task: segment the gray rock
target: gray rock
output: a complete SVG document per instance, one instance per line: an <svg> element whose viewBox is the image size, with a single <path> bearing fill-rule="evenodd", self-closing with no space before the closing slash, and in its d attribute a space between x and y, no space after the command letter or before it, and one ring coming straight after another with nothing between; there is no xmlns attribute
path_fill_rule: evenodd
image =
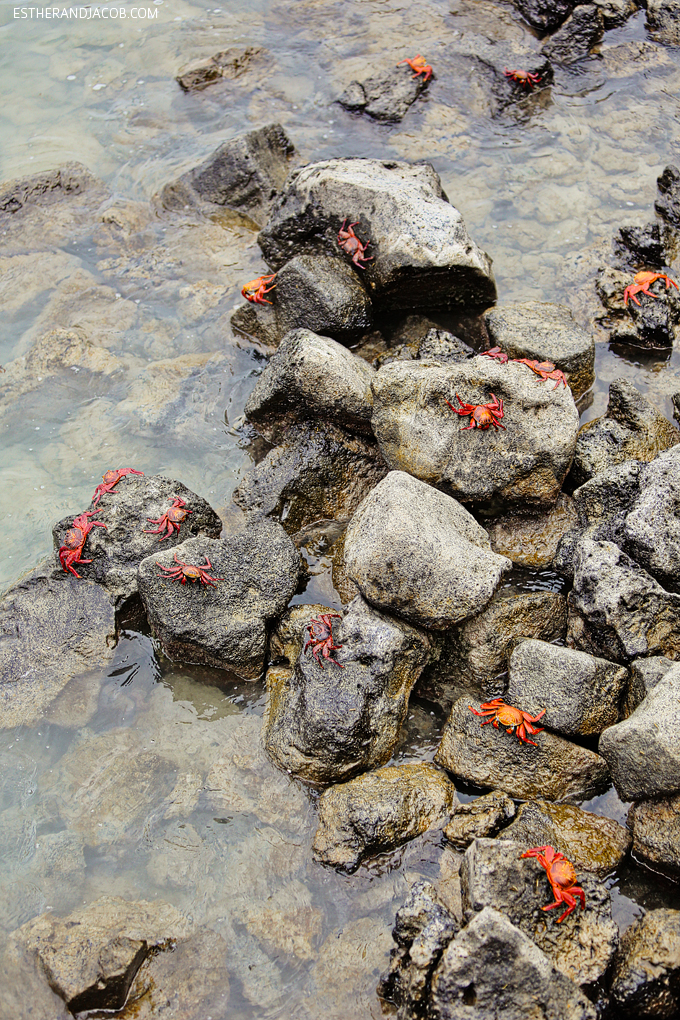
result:
<svg viewBox="0 0 680 1020"><path fill-rule="evenodd" d="M456 803L455 788L443 773L432 764L412 762L394 766L385 767L325 790L319 799L319 822L312 846L314 860L351 873L356 870L363 858L393 849L430 829L442 827L454 812Z"/></svg>
<svg viewBox="0 0 680 1020"><path fill-rule="evenodd" d="M112 656L115 639L115 617L113 605L106 592L90 581L76 578L47 562L7 590L0 603L0 728L34 725L67 684L76 677L99 671Z"/></svg>
<svg viewBox="0 0 680 1020"><path fill-rule="evenodd" d="M619 228L618 237L614 238L613 246L615 253L626 268L639 269L662 269L666 265L668 256L666 252L666 237L664 229L655 222L643 226L631 225L624 225Z"/></svg>
<svg viewBox="0 0 680 1020"><path fill-rule="evenodd" d="M493 837L515 817L515 804L507 794L497 790L465 803L459 804L453 818L444 829L444 835L456 848L465 849L477 838Z"/></svg>
<svg viewBox="0 0 680 1020"><path fill-rule="evenodd" d="M405 471L443 490L455 498L495 512L513 506L545 508L554 504L572 460L578 431L578 413L569 388L541 380L526 366L510 363L503 365L481 356L459 363L439 366L429 363L394 363L379 370L373 382L374 406L372 427L386 461L393 470ZM470 429L471 418L455 414L445 401L458 408L457 394L467 404L485 404L493 400L492 394L504 402L503 429Z"/></svg>
<svg viewBox="0 0 680 1020"><path fill-rule="evenodd" d="M350 221L361 220L356 232L375 258L359 271L375 301L384 308L398 309L439 308L493 303L496 292L489 258L471 241L459 212L447 202L438 176L430 165L356 158L344 158L310 164L292 173L273 209L270 220L258 239L267 262L276 269L298 254L323 252L338 255L337 233L346 215Z"/></svg>
<svg viewBox="0 0 680 1020"><path fill-rule="evenodd" d="M645 799L658 795L674 793L680 790L680 750L677 739L677 732L680 722L680 674L680 666L676 666L663 677L629 718L607 729L600 738L599 749L609 766L612 780L621 799L625 801Z"/></svg>
<svg viewBox="0 0 680 1020"><path fill-rule="evenodd" d="M415 76L409 65L403 64L380 74L370 77L362 82L352 81L338 99L339 104L351 111L364 113L377 121L400 122L412 104L428 85L423 76Z"/></svg>
<svg viewBox="0 0 680 1020"><path fill-rule="evenodd" d="M647 658L641 658L632 663L630 669L630 679L624 709L624 715L630 715L644 700L651 691L675 664L672 660L662 656L652 656Z"/></svg>
<svg viewBox="0 0 680 1020"><path fill-rule="evenodd" d="M646 863L653 871L668 875L675 880L680 872L680 795L641 801L632 805L628 815L627 824L632 833L633 842L632 851L634 859Z"/></svg>
<svg viewBox="0 0 680 1020"><path fill-rule="evenodd" d="M479 612L489 601L510 561L491 553L486 532L457 501L403 472L395 471L389 473L360 504L347 529L344 546L345 563L348 574L368 601L386 611L396 613L417 625L435 629L444 629Z"/></svg>
<svg viewBox="0 0 680 1020"><path fill-rule="evenodd" d="M542 32L552 32L570 15L574 7L573 0L529 0L514 0L515 6L530 25Z"/></svg>
<svg viewBox="0 0 680 1020"><path fill-rule="evenodd" d="M503 514L486 523L492 548L495 552L509 557L515 565L537 568L550 566L556 554L560 541L565 534L577 526L578 518L576 507L572 499L564 493L560 493L554 506L543 513L530 515L519 512Z"/></svg>
<svg viewBox="0 0 680 1020"><path fill-rule="evenodd" d="M344 781L365 770L386 764L392 754L407 712L409 695L434 650L428 634L379 612L357 597L350 604L341 620L333 620L333 638L338 650L331 653L340 665L314 659L313 646L305 652L303 646L311 636L307 629L311 618L333 611L323 606L301 606L293 608L280 623L272 640L272 650L281 662L271 667L267 675L268 703L263 732L266 751L279 768L307 781L322 783Z"/></svg>
<svg viewBox="0 0 680 1020"><path fill-rule="evenodd" d="M655 212L667 223L672 227L680 227L680 170L673 165L668 165L657 180L658 197L655 202Z"/></svg>
<svg viewBox="0 0 680 1020"><path fill-rule="evenodd" d="M634 923L624 934L615 960L611 983L611 995L622 1016L636 1018L672 1018L680 1009L680 996L678 992L678 984L680 980L680 911L668 909L657 909L648 912Z"/></svg>
<svg viewBox="0 0 680 1020"><path fill-rule="evenodd" d="M618 535L622 535L622 524L626 514L633 504L640 490L645 463L639 460L625 460L620 464L605 468L575 490L573 497L581 529L589 529L604 525L609 528L614 528Z"/></svg>
<svg viewBox="0 0 680 1020"><path fill-rule="evenodd" d="M526 358L542 362L547 360L567 374L569 385L575 397L580 397L594 382L594 368L595 348L593 336L579 327L569 307L558 304L532 301L499 306L486 313L485 319L492 346L498 346L512 359Z"/></svg>
<svg viewBox="0 0 680 1020"><path fill-rule="evenodd" d="M265 51L258 47L248 47L244 50L237 47L231 47L214 55L205 63L193 67L182 69L176 80L184 92L196 92L201 91L221 80L236 80L246 73L255 65L259 63L264 63Z"/></svg>
<svg viewBox="0 0 680 1020"><path fill-rule="evenodd" d="M296 589L300 567L299 553L280 525L266 520L249 527L244 533L218 541L205 538L190 539L179 546L143 560L139 568L139 591L152 629L169 657L180 661L201 663L231 670L248 679L260 678L264 669L268 624L282 614ZM215 587L194 581L184 584L163 574L159 566L175 567L174 555L187 564L204 566L210 561L209 577L215 578Z"/></svg>
<svg viewBox="0 0 680 1020"><path fill-rule="evenodd" d="M199 209L209 214L217 208L226 208L245 213L258 223L264 222L275 197L283 187L295 149L280 124L271 124L232 139L216 149L208 159L163 188L159 198L162 207L171 211L183 211L187 209Z"/></svg>
<svg viewBox="0 0 680 1020"><path fill-rule="evenodd" d="M19 221L27 214L35 210L39 211L67 200L71 202L75 199L85 214L89 214L90 223L93 212L99 205L110 197L110 193L104 184L79 162L68 162L54 169L45 171L19 179L3 183L0 187L0 219L3 229L11 228L11 221L15 219Z"/></svg>
<svg viewBox="0 0 680 1020"><path fill-rule="evenodd" d="M8 942L0 953L0 1015L17 1020L23 1020L27 1006L30 1002L30 1020L72 1020L73 1015L67 1008L63 1000L50 988L39 960L13 942Z"/></svg>
<svg viewBox="0 0 680 1020"><path fill-rule="evenodd" d="M623 547L627 553L658 580L668 590L680 593L680 519L677 514L680 501L680 446L675 445L643 468L640 473L640 486L623 523ZM674 431L676 443L680 441L680 434Z"/></svg>
<svg viewBox="0 0 680 1020"><path fill-rule="evenodd" d="M281 335L302 327L318 332L344 343L352 343L371 330L373 320L371 300L360 278L340 256L340 251L338 255L302 254L290 260L277 272L274 304L277 322Z"/></svg>
<svg viewBox="0 0 680 1020"><path fill-rule="evenodd" d="M459 338L445 330L430 328L422 340L418 349L418 359L424 361L435 361L444 363L465 361L475 356L476 352Z"/></svg>
<svg viewBox="0 0 680 1020"><path fill-rule="evenodd" d="M479 711L480 702L462 697L453 706L434 760L453 775L477 786L501 790L517 799L582 800L594 795L608 783L609 775L606 762L602 757L578 745L569 742L545 730L535 737L536 747L521 742L517 736L506 733L503 727L498 729L470 711L470 706Z"/></svg>
<svg viewBox="0 0 680 1020"><path fill-rule="evenodd" d="M276 348L281 338L281 332L277 322L275 308L265 305L256 305L250 302L246 302L237 307L230 318L230 325L235 335L241 335L268 348Z"/></svg>
<svg viewBox="0 0 680 1020"><path fill-rule="evenodd" d="M592 3L577 6L570 16L542 47L542 51L550 60L564 64L569 64L587 57L591 51L602 39L604 32L604 20L602 11L598 5Z"/></svg>
<svg viewBox="0 0 680 1020"><path fill-rule="evenodd" d="M668 45L677 46L680 42L680 3L676 0L648 0L647 7L647 22L656 39Z"/></svg>
<svg viewBox="0 0 680 1020"><path fill-rule="evenodd" d="M594 0L595 4L599 7L602 12L605 30L609 30L625 23L632 15L636 14L639 8L635 0Z"/></svg>
<svg viewBox="0 0 680 1020"><path fill-rule="evenodd" d="M519 643L510 656L508 688L504 697L509 704L517 705L532 714L545 710L541 724L566 736L598 734L618 720L620 703L628 677L628 670L617 664L574 650L535 640L524 640Z"/></svg>

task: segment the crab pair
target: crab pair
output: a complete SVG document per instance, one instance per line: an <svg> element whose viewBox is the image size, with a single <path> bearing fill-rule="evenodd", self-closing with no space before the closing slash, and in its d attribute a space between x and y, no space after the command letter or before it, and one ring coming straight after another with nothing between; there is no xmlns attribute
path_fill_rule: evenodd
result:
<svg viewBox="0 0 680 1020"><path fill-rule="evenodd" d="M567 386L566 378L562 370L556 368L554 364L548 361L539 361L535 359L520 358L522 359L512 359L513 363L523 364L528 367L544 381L550 379L557 380L554 389L558 388L560 384ZM486 356L497 360L502 364L507 363L509 359L507 353L503 352L500 347L496 346L486 351L482 352L481 356Z"/></svg>

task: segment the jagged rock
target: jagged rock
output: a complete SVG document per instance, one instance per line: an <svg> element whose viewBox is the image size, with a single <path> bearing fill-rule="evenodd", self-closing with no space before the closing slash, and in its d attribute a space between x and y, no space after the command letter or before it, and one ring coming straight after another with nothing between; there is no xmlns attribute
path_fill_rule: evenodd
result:
<svg viewBox="0 0 680 1020"><path fill-rule="evenodd" d="M515 806L512 800L507 794L497 790L468 802L459 804L453 818L444 829L444 835L456 848L464 849L472 843L474 839L485 837L493 837L515 817Z"/></svg>
<svg viewBox="0 0 680 1020"><path fill-rule="evenodd" d="M532 846L551 845L569 859L577 871L584 870L604 877L611 873L621 863L631 845L631 836L625 828L612 819L584 811L574 805L552 803L542 800L538 800L520 805L516 820L501 832L499 837Z"/></svg>
<svg viewBox="0 0 680 1020"><path fill-rule="evenodd" d="M630 556L650 573L668 590L680 593L680 520L678 516L678 506L680 502L680 446L676 445L641 469L639 489L625 518L622 529L623 547ZM676 442L680 442L680 433L674 431Z"/></svg>
<svg viewBox="0 0 680 1020"><path fill-rule="evenodd" d="M201 91L222 79L235 80L251 69L252 65L263 62L265 51L258 47L247 47L244 51L236 46L214 54L206 63L194 67L183 69L175 79L184 92L196 92Z"/></svg>
<svg viewBox="0 0 680 1020"><path fill-rule="evenodd" d="M281 333L276 318L276 313L273 307L246 302L237 307L230 319L230 324L233 331L259 343L269 348L276 348L281 338Z"/></svg>
<svg viewBox="0 0 680 1020"><path fill-rule="evenodd" d="M465 361L475 356L476 352L459 338L447 331L435 328L430 328L419 345L417 358L422 361L428 360L446 363Z"/></svg>
<svg viewBox="0 0 680 1020"><path fill-rule="evenodd" d="M675 46L680 45L680 3L676 0L647 0L647 22L656 39L668 45Z"/></svg>
<svg viewBox="0 0 680 1020"><path fill-rule="evenodd" d="M393 363L379 370L373 382L374 406L372 427L386 461L393 470L405 471L443 490L455 498L482 508L495 510L515 506L544 508L555 503L572 458L578 430L578 414L570 390L562 385L557 391L554 381L543 381L524 365L498 363L481 356L460 363L437 366L430 363ZM458 408L457 393L463 401L472 404L491 402L491 394L504 402L503 430L469 428L470 418L457 415L446 405L447 400Z"/></svg>
<svg viewBox="0 0 680 1020"><path fill-rule="evenodd" d="M627 824L632 833L633 843L632 852L635 859L647 863L653 870L670 876L676 880L680 869L680 795L641 801L632 805L628 815Z"/></svg>
<svg viewBox="0 0 680 1020"><path fill-rule="evenodd" d="M187 662L203 663L231 670L248 679L260 678L264 668L268 624L282 614L296 589L300 567L300 554L279 524L261 520L242 533L219 541L203 538L188 539L171 552L165 551L143 560L139 567L139 591L152 629L168 657ZM174 555L186 563L204 566L210 560L209 576L217 579L214 587L193 580L183 584L164 575L158 566L175 567Z"/></svg>
<svg viewBox="0 0 680 1020"><path fill-rule="evenodd" d="M435 629L444 629L481 611L490 599L510 561L491 553L486 532L457 501L401 471L393 471L386 476L360 504L348 526L344 544L345 563L348 574L368 601L386 611L396 613L417 625Z"/></svg>
<svg viewBox="0 0 680 1020"><path fill-rule="evenodd" d="M486 313L485 320L492 346L498 346L512 359L529 358L540 362L548 361L567 374L569 385L575 397L580 397L594 382L594 368L595 348L593 336L579 327L569 307L558 304L532 301L499 306Z"/></svg>
<svg viewBox="0 0 680 1020"><path fill-rule="evenodd" d="M574 7L573 0L529 0L514 0L515 6L526 20L535 28L542 32L552 32L570 15Z"/></svg>
<svg viewBox="0 0 680 1020"><path fill-rule="evenodd" d="M311 523L323 519L347 521L388 471L377 444L366 436L353 435L336 426L318 422L303 422L288 429L281 442L247 473L232 495L234 502L253 518L270 517L280 520L287 532L293 534Z"/></svg>
<svg viewBox="0 0 680 1020"><path fill-rule="evenodd" d="M454 776L478 786L501 790L518 799L582 800L592 796L607 784L609 776L606 762L602 757L580 746L569 742L545 730L535 738L537 747L523 743L515 736L489 725L482 725L486 720L474 715L469 706L479 711L480 701L461 697L453 706L434 760Z"/></svg>
<svg viewBox="0 0 680 1020"><path fill-rule="evenodd" d="M385 767L325 790L319 799L319 824L313 840L313 858L321 863L349 872L355 871L363 857L393 849L432 828L443 826L454 812L456 803L456 790L442 771L428 763L411 762L396 766Z"/></svg>
<svg viewBox="0 0 680 1020"><path fill-rule="evenodd" d="M341 666L315 659L312 648L303 649L310 635L307 628L311 619L331 610L319 605L294 607L285 615L271 641L276 663L267 674L268 703L263 732L266 751L278 767L305 780L320 783L344 781L365 770L386 764L392 754L408 709L409 695L434 649L428 634L372 608L359 596L352 601L341 619L333 621L333 639L338 649L331 654Z"/></svg>
<svg viewBox="0 0 680 1020"><path fill-rule="evenodd" d="M301 327L320 333L345 343L357 340L371 329L373 320L371 300L360 278L339 255L301 254L290 260L277 273L274 305L278 327L282 335Z"/></svg>
<svg viewBox="0 0 680 1020"><path fill-rule="evenodd" d="M624 295L626 287L634 283L632 272L624 272L607 266L600 272L596 285L599 296L609 315L605 321L610 327L610 343L655 350L666 349L673 345L676 327L680 321L680 296L677 289L671 284L666 285L664 279L657 279L650 284L650 296L640 292L625 302ZM666 235L669 239L669 249L674 249L676 243L671 240L671 232L667 230Z"/></svg>
<svg viewBox="0 0 680 1020"><path fill-rule="evenodd" d="M384 308L398 309L441 308L454 306L488 304L494 300L496 292L489 258L471 241L459 212L446 201L438 176L430 165L356 158L345 158L313 163L293 172L258 239L266 260L275 270L298 254L339 253L337 234L346 213L350 221L361 220L356 232L365 245L370 241L372 260L360 272L374 300Z"/></svg>
<svg viewBox="0 0 680 1020"><path fill-rule="evenodd" d="M372 76L362 82L352 81L338 99L338 103L350 111L364 113L375 120L391 122L401 121L412 104L429 84L420 76L414 76L412 69L405 63L380 74Z"/></svg>
<svg viewBox="0 0 680 1020"><path fill-rule="evenodd" d="M508 686L504 696L507 702L533 714L546 710L540 724L567 736L598 734L618 720L620 703L628 678L628 670L619 665L586 653L536 640L523 640L516 646L510 658Z"/></svg>
<svg viewBox="0 0 680 1020"><path fill-rule="evenodd" d="M666 223L675 228L680 227L680 170L673 165L668 165L657 180L658 197L655 202L655 211Z"/></svg>
<svg viewBox="0 0 680 1020"><path fill-rule="evenodd" d="M624 709L624 715L628 716L640 705L651 691L675 664L672 660L661 656L652 656L647 658L641 658L632 663L630 669L630 679Z"/></svg>
<svg viewBox="0 0 680 1020"><path fill-rule="evenodd" d="M667 254L665 248L665 231L655 222L643 226L629 225L619 227L618 237L613 242L614 250L626 267L636 271L644 269L663 269L667 262Z"/></svg>
<svg viewBox="0 0 680 1020"><path fill-rule="evenodd" d="M680 1007L678 984L680 980L680 911L668 909L658 909L647 912L624 933L615 960L611 983L611 995L622 1016L642 1020L646 1018L670 1018L676 1015Z"/></svg>
<svg viewBox="0 0 680 1020"><path fill-rule="evenodd" d="M529 515L519 512L502 515L486 523L491 545L494 551L511 559L515 565L538 568L550 566L555 556L561 538L569 531L575 528L578 522L578 516L573 500L564 493L560 493L554 506L545 512L534 515Z"/></svg>
<svg viewBox="0 0 680 1020"><path fill-rule="evenodd" d="M564 64L569 64L587 57L591 51L602 39L604 32L604 20L602 11L596 3L578 5L568 18L543 46L542 50L550 60Z"/></svg>

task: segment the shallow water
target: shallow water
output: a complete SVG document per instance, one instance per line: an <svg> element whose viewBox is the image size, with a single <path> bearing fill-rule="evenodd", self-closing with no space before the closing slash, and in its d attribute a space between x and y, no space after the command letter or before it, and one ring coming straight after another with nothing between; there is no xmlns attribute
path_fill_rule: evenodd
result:
<svg viewBox="0 0 680 1020"><path fill-rule="evenodd" d="M605 36L600 56L556 72L555 86L492 118L486 85L474 65L455 57L453 43L486 31L499 40L527 33L509 5L473 0L285 0L232 0L216 8L180 0L161 0L155 21L34 21L13 19L14 2L0 1L0 88L7 99L0 114L0 180L19 177L75 158L110 186L119 223L73 232L56 221L24 248L9 241L0 251L0 364L24 356L47 329L75 329L108 352L104 371L32 372L19 389L0 389L0 491L1 583L8 584L51 550L51 524L85 505L105 468L126 465L179 478L230 518L230 494L249 459L234 428L263 360L258 352L233 340L227 323L243 282L263 271L253 223L233 215L202 225L160 220L147 204L160 187L245 128L279 120L306 161L347 154L432 161L473 237L494 259L500 302L533 299L565 302L585 326L598 307L593 283L619 224L652 220L656 176L679 157L680 51L649 42L643 11ZM414 876L437 874L445 854L439 838L427 837L344 878L310 863L315 796L277 775L257 751L263 687L232 682L221 673L174 666L156 655L151 638L129 632L121 640L113 667L65 699L41 728L1 734L3 906L0 933L51 906L60 912L105 893L167 899L226 936L234 966L230 1017L378 1016L374 977L384 963L394 911ZM400 125L387 126L354 117L331 103L349 80L416 52L426 54L438 77ZM611 380L624 375L670 417L679 358L613 352L598 338L597 379L584 420L603 413ZM179 68L230 46L263 46L264 64L240 79L187 97L173 81ZM680 905L677 889L632 864L612 880L616 916L625 927L640 906ZM443 721L429 705L414 699L396 760L432 757ZM103 749L118 747L150 758L149 786L132 782L130 800L119 802L115 769L107 777L96 770ZM225 747L237 747L234 783L249 792L241 805L205 790L206 778ZM337 604L324 555L310 553L316 573L300 600ZM50 869L45 854L62 839L71 847L68 867ZM626 812L611 792L588 807L622 820ZM86 809L74 793L89 782L97 795ZM552 587L553 577L520 578L526 587ZM266 797L272 784L286 811Z"/></svg>

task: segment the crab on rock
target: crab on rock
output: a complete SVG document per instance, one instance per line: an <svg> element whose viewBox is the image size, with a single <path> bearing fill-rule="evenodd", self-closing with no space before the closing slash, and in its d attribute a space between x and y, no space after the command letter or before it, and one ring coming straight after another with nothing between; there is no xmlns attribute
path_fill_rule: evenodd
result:
<svg viewBox="0 0 680 1020"><path fill-rule="evenodd" d="M561 382L566 388L567 384L566 378L562 370L557 369L555 365L548 361L539 362L538 360L525 359L512 359L517 363L526 365L528 367L544 381L550 379L557 380L554 389L557 389Z"/></svg>
<svg viewBox="0 0 680 1020"><path fill-rule="evenodd" d="M313 655L322 670L323 665L319 656L319 652L326 659L343 669L344 665L331 656L331 651L339 650L344 646L335 646L332 631L332 620L343 618L337 613L326 613L312 619L307 627L310 633L309 639L304 646L303 653L311 646Z"/></svg>
<svg viewBox="0 0 680 1020"><path fill-rule="evenodd" d="M504 68L504 76L521 85L526 89L531 90L541 81L541 76L534 73L522 70Z"/></svg>
<svg viewBox="0 0 680 1020"><path fill-rule="evenodd" d="M425 75L423 81L426 82L433 75L433 70L431 66L425 62L424 58L419 54L412 58L406 58L398 63L396 66L406 63L415 72L411 78L416 78L421 74Z"/></svg>
<svg viewBox="0 0 680 1020"><path fill-rule="evenodd" d="M625 288L623 298L624 304L627 305L629 299L639 306L641 304L639 300L635 295L639 293L643 293L656 299L659 297L649 289L653 283L660 279L664 281L667 290L672 286L679 290L678 284L671 278L665 274L647 271L643 271L636 274L634 278L634 283Z"/></svg>
<svg viewBox="0 0 680 1020"><path fill-rule="evenodd" d="M107 525L103 523L89 520L98 511L92 510L76 516L72 523L72 527L66 532L64 543L59 550L59 559L64 571L69 571L77 578L82 577L74 569L73 564L82 563L87 564L91 563L93 559L82 559L81 556L87 536L95 525L106 529Z"/></svg>
<svg viewBox="0 0 680 1020"><path fill-rule="evenodd" d="M507 363L508 359L507 353L503 352L499 346L497 346L482 352L480 356L487 356L497 360L502 364Z"/></svg>
<svg viewBox="0 0 680 1020"><path fill-rule="evenodd" d="M373 256L365 256L365 250L372 243L369 241L365 244L356 236L353 230L354 226L358 225L359 221L351 223L346 229L347 217L343 222L337 237L338 243L345 253L351 256L353 263L360 268L364 268L363 262L373 259Z"/></svg>
<svg viewBox="0 0 680 1020"><path fill-rule="evenodd" d="M470 415L472 420L468 426L463 427L462 431L475 428L487 430L492 424L496 429L500 428L505 430L505 426L501 424L499 419L504 416L502 399L498 400L491 392L492 401L486 404L473 405L463 402L456 392L457 399L462 407L456 409L447 399L446 402L452 411L460 415Z"/></svg>
<svg viewBox="0 0 680 1020"><path fill-rule="evenodd" d="M530 849L521 855L522 858L535 857L546 871L555 898L554 902L541 907L544 912L566 903L567 908L557 920L558 924L575 909L578 897L581 903L581 908L585 910L585 891L576 884L576 874L572 863L561 853L556 851L554 847L549 845Z"/></svg>
<svg viewBox="0 0 680 1020"><path fill-rule="evenodd" d="M539 746L533 741L527 738L527 733L534 735L542 732L543 728L536 728L532 724L538 721L545 713L545 708L537 716L533 717L523 710L507 705L502 697L498 697L487 703L481 704L479 712L470 706L467 707L477 716L491 716L481 726L492 724L497 730L500 726L507 727L506 732L511 735L514 731L520 741L535 746Z"/></svg>
<svg viewBox="0 0 680 1020"><path fill-rule="evenodd" d="M181 523L186 519L187 515L194 511L186 509L186 503L180 497L174 497L171 502L171 507L158 519L154 519L146 518L149 523L156 523L160 525L158 529L143 529L144 533L155 534L159 534L167 528L167 533L161 536L160 541L172 536L173 532L179 534Z"/></svg>
<svg viewBox="0 0 680 1020"><path fill-rule="evenodd" d="M103 494L112 491L121 478L129 474L133 474L143 476L144 473L131 468L125 468L113 470L109 469L104 473L102 482L96 488L92 498L92 503L96 506Z"/></svg>
<svg viewBox="0 0 680 1020"><path fill-rule="evenodd" d="M277 273L273 274L259 277L245 284L241 290L242 296L252 303L263 304L274 304L263 296L273 290L277 286L273 282Z"/></svg>
<svg viewBox="0 0 680 1020"><path fill-rule="evenodd" d="M205 565L201 566L195 565L191 565L179 560L175 551L174 560L177 565L166 567L156 561L156 565L166 572L165 575L156 575L163 576L169 580L178 580L185 586L187 579L193 582L199 579L201 583L207 586L217 587L213 582L225 580L224 578L212 577L208 574L208 570L213 570L212 566L207 556Z"/></svg>

